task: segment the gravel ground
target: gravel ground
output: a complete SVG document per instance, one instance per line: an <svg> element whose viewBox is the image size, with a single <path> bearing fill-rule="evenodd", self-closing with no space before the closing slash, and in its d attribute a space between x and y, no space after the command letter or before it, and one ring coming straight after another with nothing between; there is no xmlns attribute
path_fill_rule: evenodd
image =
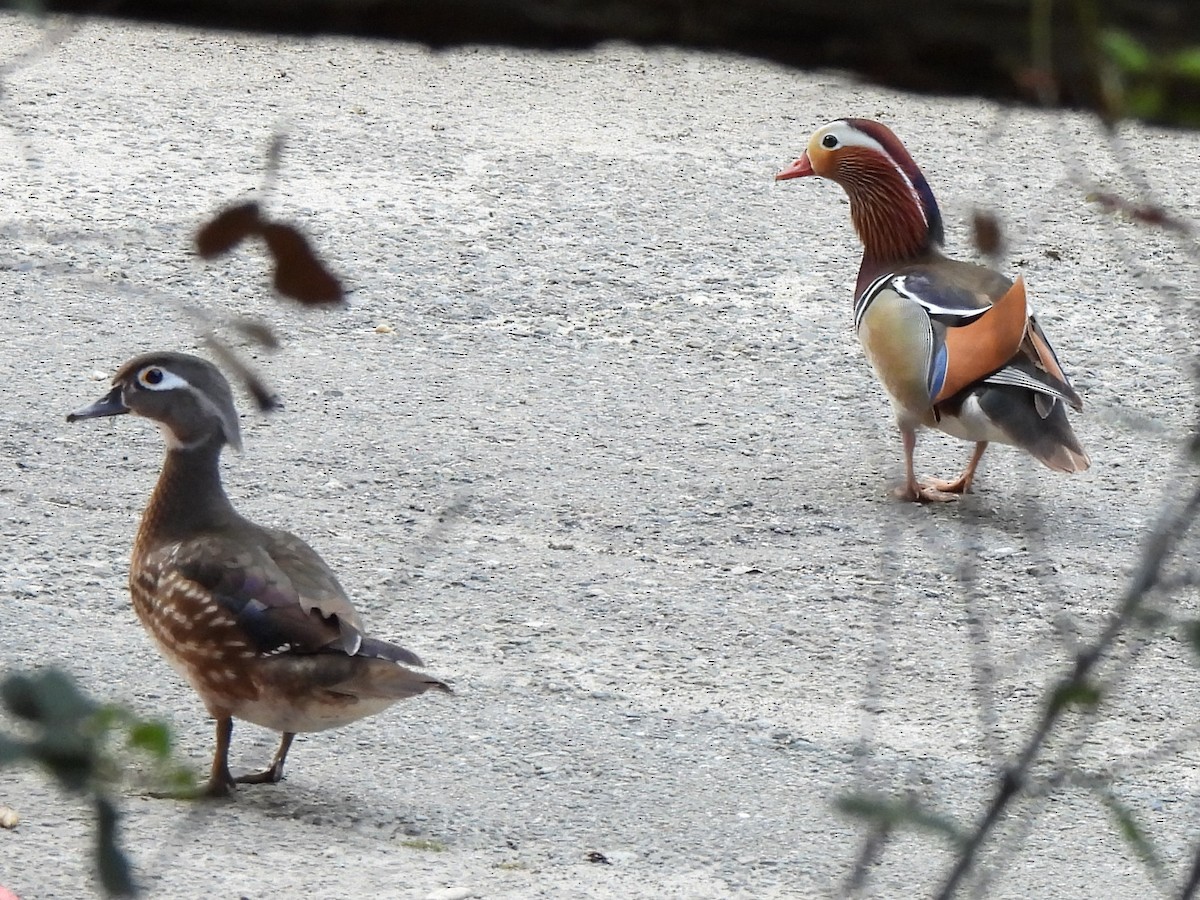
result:
<svg viewBox="0 0 1200 900"><path fill-rule="evenodd" d="M834 806L849 791L911 796L968 825L980 814L1000 764L1022 744L1048 681L1105 622L1162 502L1193 482L1177 451L1195 412L1190 356L1196 329L1173 286L1196 283L1196 265L1171 237L1102 214L1069 177L1074 171L1132 195L1144 183L1179 213L1196 219L1198 135L1129 129L1120 154L1084 117L1002 112L981 102L909 97L736 58L613 47L571 55L214 35L89 22L5 70L0 100L2 353L0 594L7 609L0 668L64 665L92 691L173 723L184 759L207 766L212 728L194 696L155 653L130 610L125 585L129 545L163 452L156 430L132 419L66 425L63 414L102 394L106 375L135 352L196 348L195 310L266 317L286 346L256 359L287 408L265 419L242 397L245 453L226 460L228 490L248 516L304 535L338 571L373 632L414 648L457 694L422 698L340 731L300 738L281 786L243 789L232 803L196 806L123 792L123 836L150 897L774 898L839 894L866 832ZM1060 477L1006 447L989 451L975 495L947 507L913 508L889 500L901 454L888 409L850 331L850 303L858 252L841 189L825 182L772 183L817 126L842 114L884 118L910 146L941 199L956 253L971 255L965 224L976 201L997 210L1010 238L1003 267L1021 273L1088 406L1073 420L1095 464L1084 476ZM1100 774L1155 839L1169 881L1190 866L1200 801L1195 719L1200 683L1185 641L1123 642L1102 717L1069 721L1038 771ZM990 897L1145 897L1156 883L1122 840L1094 790L1066 777L1017 807L982 862ZM268 212L302 227L352 291L348 310L310 313L274 301L256 249L204 264L188 248L199 221L261 187L274 134L287 138ZM20 811L20 828L0 834L0 881L28 900L92 894L89 811L30 772L2 772L0 800ZM871 866L867 893L884 897L929 895L951 859L940 838L902 833ZM930 434L919 443L919 470L949 476L966 460L966 445ZM244 724L235 731L234 769L263 766L276 736ZM0 16L0 55L12 61L41 38L28 20Z"/></svg>

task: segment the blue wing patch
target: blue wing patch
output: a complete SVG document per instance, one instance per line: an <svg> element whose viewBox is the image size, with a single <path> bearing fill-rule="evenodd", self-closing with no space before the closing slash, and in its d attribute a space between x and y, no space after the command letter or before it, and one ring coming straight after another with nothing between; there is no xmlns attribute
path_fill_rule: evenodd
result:
<svg viewBox="0 0 1200 900"><path fill-rule="evenodd" d="M933 398L937 397L944 383L948 369L948 352L945 343L939 343L931 361L929 373L929 396Z"/></svg>

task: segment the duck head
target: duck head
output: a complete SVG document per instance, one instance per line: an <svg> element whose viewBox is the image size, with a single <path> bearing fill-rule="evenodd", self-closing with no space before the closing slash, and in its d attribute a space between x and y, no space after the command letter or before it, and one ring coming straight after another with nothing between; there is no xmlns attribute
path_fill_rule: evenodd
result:
<svg viewBox="0 0 1200 900"><path fill-rule="evenodd" d="M816 175L834 181L843 187L850 199L852 220L864 247L865 255L873 259L894 262L910 260L939 249L944 240L942 218L931 189L912 157L891 130L881 123L863 119L838 119L820 128L811 137L804 153L793 164L776 175L776 181Z"/></svg>
<svg viewBox="0 0 1200 900"><path fill-rule="evenodd" d="M141 355L125 363L113 377L112 388L103 398L66 416L69 422L85 419L130 413L153 420L160 426L169 449L190 449L215 442L241 449L241 444L237 413L229 383L215 366L203 359L185 354L165 351Z"/></svg>

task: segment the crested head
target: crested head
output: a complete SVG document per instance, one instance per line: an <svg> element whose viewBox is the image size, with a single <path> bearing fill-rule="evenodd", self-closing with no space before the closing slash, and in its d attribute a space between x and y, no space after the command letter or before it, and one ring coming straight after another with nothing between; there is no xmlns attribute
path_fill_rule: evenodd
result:
<svg viewBox="0 0 1200 900"><path fill-rule="evenodd" d="M69 420L133 413L159 423L170 450L190 449L216 441L218 445L228 444L240 450L241 444L237 413L229 383L215 366L199 357L168 351L160 351L141 355L125 362L113 377L111 391L99 401L68 416Z"/></svg>
<svg viewBox="0 0 1200 900"><path fill-rule="evenodd" d="M910 154L891 130L881 123L864 119L838 119L820 128L811 137L803 157L777 177L787 178L813 174L835 181L845 189L851 202L851 215L867 256L879 260L894 262L914 258L939 247L944 239L941 214L928 183Z"/></svg>

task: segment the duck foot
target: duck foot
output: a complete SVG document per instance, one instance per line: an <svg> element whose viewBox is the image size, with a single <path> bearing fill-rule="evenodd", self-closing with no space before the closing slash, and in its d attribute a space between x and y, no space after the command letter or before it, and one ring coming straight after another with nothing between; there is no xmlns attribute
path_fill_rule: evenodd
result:
<svg viewBox="0 0 1200 900"><path fill-rule="evenodd" d="M273 762L272 766L263 772L237 777L234 781L238 783L249 784L278 784L283 778L284 763L295 735L294 733L283 733L280 745Z"/></svg>
<svg viewBox="0 0 1200 900"><path fill-rule="evenodd" d="M977 442L970 459L962 474L952 481L933 479L921 482L915 477L913 463L913 450L915 446L915 431L908 429L902 429L902 434L905 458L906 484L894 490L895 497L903 500L922 503L933 502L950 502L958 499L963 494L969 493L979 463L988 445L986 441Z"/></svg>
<svg viewBox="0 0 1200 900"><path fill-rule="evenodd" d="M965 474L951 481L936 479L932 479L924 483L924 486L937 492L945 494L959 495L970 493L971 480Z"/></svg>
<svg viewBox="0 0 1200 900"><path fill-rule="evenodd" d="M944 484L952 487L952 483L937 481L923 482L915 481L911 484L895 488L893 492L894 497L901 500L919 503L941 503L957 501L963 492L962 490L948 490L943 488Z"/></svg>
<svg viewBox="0 0 1200 900"><path fill-rule="evenodd" d="M213 779L193 787L181 789L161 791L150 791L146 794L153 799L164 799L190 801L218 799L225 799L231 797L236 788L233 778L227 780L219 779Z"/></svg>
<svg viewBox="0 0 1200 900"><path fill-rule="evenodd" d="M280 782L283 777L281 768L278 772L274 766L262 772L235 777L234 781L238 784L276 784Z"/></svg>

